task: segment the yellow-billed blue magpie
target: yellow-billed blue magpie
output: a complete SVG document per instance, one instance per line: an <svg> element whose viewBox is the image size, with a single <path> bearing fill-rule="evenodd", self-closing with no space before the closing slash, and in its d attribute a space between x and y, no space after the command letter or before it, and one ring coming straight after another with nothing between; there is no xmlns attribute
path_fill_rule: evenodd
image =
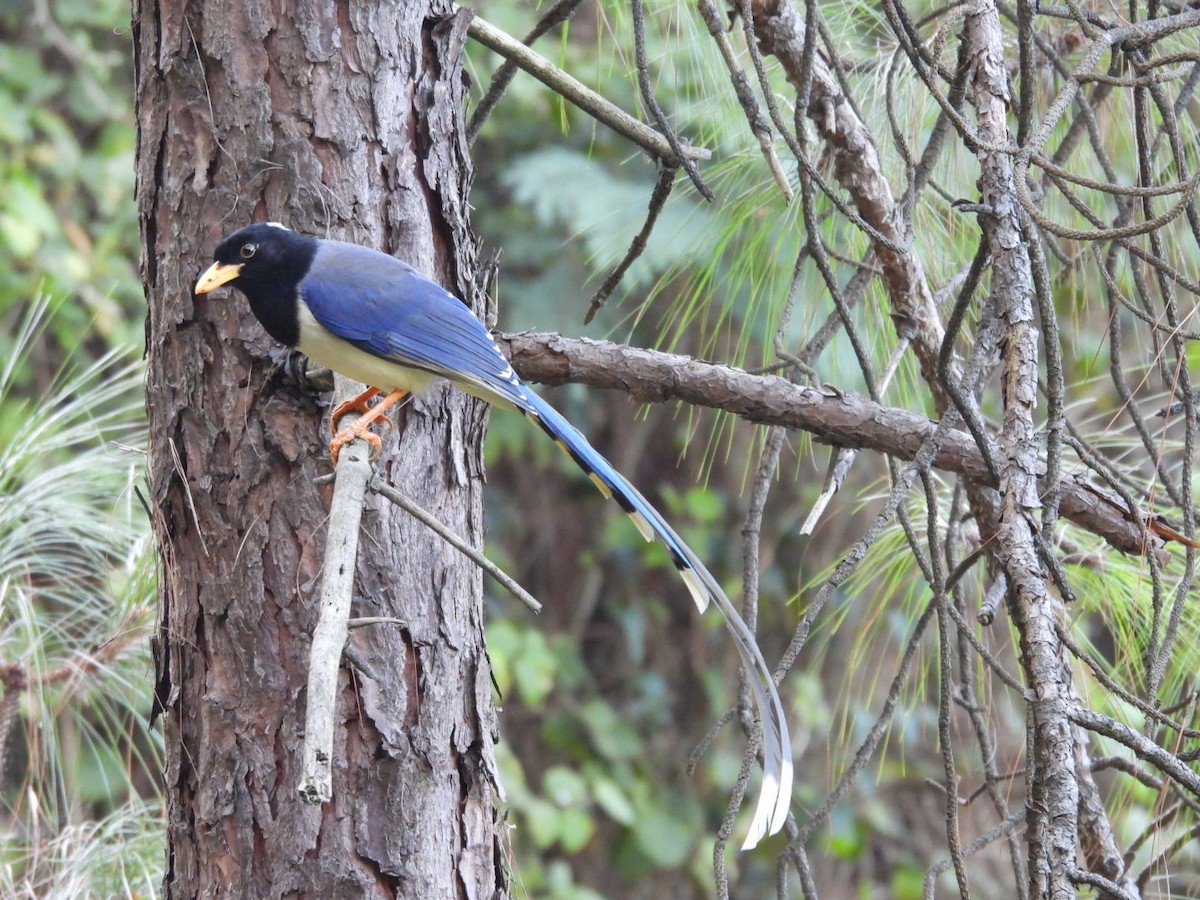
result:
<svg viewBox="0 0 1200 900"><path fill-rule="evenodd" d="M650 503L557 412L522 383L482 323L464 303L399 259L363 246L305 236L273 223L250 225L222 239L194 291L201 295L229 282L246 294L253 312L272 337L318 363L378 390L392 391L389 401L445 381L490 403L518 411L534 421L580 466L605 496L614 497L647 540L657 537L668 551L701 612L712 602L720 611L745 665L763 728L764 781L744 849L782 828L789 809L793 767L787 722L770 671L744 621L710 572Z"/></svg>

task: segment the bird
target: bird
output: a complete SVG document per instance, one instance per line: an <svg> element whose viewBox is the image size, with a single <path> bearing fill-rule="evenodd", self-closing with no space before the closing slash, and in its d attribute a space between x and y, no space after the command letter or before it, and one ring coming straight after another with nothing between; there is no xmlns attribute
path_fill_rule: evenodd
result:
<svg viewBox="0 0 1200 900"><path fill-rule="evenodd" d="M366 385L368 389L335 411L334 420L351 407L363 412L372 397L387 390L388 395L350 428L336 434L333 451L356 436L379 439L363 429L388 406L446 382L497 407L515 410L538 425L586 474L605 497L615 499L647 541L657 539L664 545L701 613L711 604L718 608L748 674L747 679L762 726L763 777L757 804L742 847L746 851L784 827L789 810L794 768L786 716L771 673L748 626L709 570L648 500L597 451L578 430L520 379L481 320L457 297L398 258L366 246L308 236L272 221L247 225L223 238L194 289L198 296L228 284L243 292L254 315L271 337L321 365Z"/></svg>

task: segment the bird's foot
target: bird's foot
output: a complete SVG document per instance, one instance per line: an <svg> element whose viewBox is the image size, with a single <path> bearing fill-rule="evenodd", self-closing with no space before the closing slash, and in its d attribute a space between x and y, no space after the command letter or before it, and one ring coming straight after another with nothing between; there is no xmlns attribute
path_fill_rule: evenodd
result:
<svg viewBox="0 0 1200 900"><path fill-rule="evenodd" d="M354 412L364 415L370 411L369 401L382 392L376 387L367 387L366 389L351 399L342 402L335 407L331 414L330 424L331 434L335 435L339 433L339 426L340 419L349 413Z"/></svg>
<svg viewBox="0 0 1200 900"><path fill-rule="evenodd" d="M334 433L330 446L331 463L336 467L341 448L348 443L359 438L366 440L372 448L369 459L373 460L381 452L382 444L380 437L368 430L373 423L382 418L383 422L391 427L391 421L384 417L386 411L399 401L409 396L409 391L394 390L387 394L381 402L372 407L367 406L367 402L382 391L375 388L370 388L355 397L338 405L331 417L331 429ZM352 411L362 413L361 417L349 427L339 430L337 424L343 416Z"/></svg>
<svg viewBox="0 0 1200 900"><path fill-rule="evenodd" d="M362 420L358 421L355 425L341 431L334 435L330 444L330 453L331 463L336 467L340 454L341 448L346 444L356 439L361 438L367 441L371 448L368 459L373 460L379 455L382 449L382 440L378 435L368 430L358 428Z"/></svg>

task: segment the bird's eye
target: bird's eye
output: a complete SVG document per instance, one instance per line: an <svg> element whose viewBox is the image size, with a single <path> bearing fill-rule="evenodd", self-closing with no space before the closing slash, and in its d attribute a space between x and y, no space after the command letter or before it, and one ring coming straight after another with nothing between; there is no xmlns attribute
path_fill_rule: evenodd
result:
<svg viewBox="0 0 1200 900"><path fill-rule="evenodd" d="M254 243L248 243L241 246L239 253L242 258L248 260L252 258L255 254L258 246Z"/></svg>

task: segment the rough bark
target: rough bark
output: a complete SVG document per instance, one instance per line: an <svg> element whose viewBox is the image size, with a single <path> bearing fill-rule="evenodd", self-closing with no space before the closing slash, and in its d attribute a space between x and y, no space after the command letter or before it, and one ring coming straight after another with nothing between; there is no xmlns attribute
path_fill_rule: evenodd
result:
<svg viewBox="0 0 1200 900"><path fill-rule="evenodd" d="M467 224L468 163L461 129L461 45L465 24L447 2L382 5L351 0L280 7L263 2L135 0L133 8L139 130L137 172L147 319L151 491L162 561L159 684L167 747L168 856L164 896L488 897L503 895L492 755L496 723L482 638L481 576L477 569L422 526L380 500L369 501L357 573L358 614L397 617L405 624L356 629L350 640L356 667L343 666L332 802L308 806L296 795L308 649L330 489L312 485L328 468L320 404L268 356L273 349L239 294L194 304L190 287L219 235L253 219L274 219L306 232L358 240L396 253L467 298L476 298L475 245ZM483 415L477 402L443 390L406 412L377 467L460 534L481 543L480 455Z"/></svg>

